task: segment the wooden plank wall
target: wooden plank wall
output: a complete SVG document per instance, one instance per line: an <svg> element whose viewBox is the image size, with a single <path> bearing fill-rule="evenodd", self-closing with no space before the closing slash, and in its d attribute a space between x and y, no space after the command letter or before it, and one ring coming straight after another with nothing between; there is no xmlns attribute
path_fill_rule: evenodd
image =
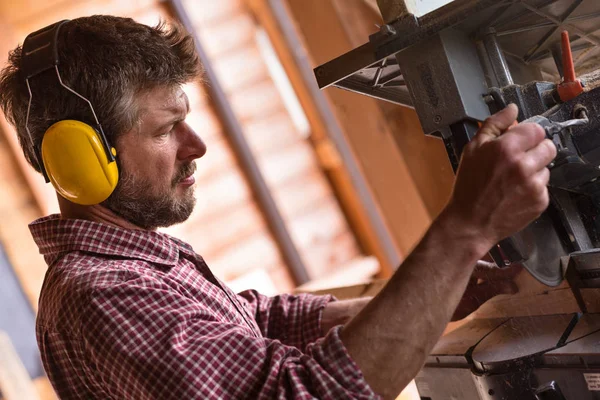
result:
<svg viewBox="0 0 600 400"><path fill-rule="evenodd" d="M435 213L430 212L428 205L423 200L423 191L417 184L410 164L394 138L394 130L415 130L409 126L392 126L377 100L331 87L325 91L368 182L403 257L409 253L428 227ZM287 0L287 4L315 67L355 48L355 43L348 34L344 21L345 16L341 14L333 0ZM348 8L361 7L366 4L361 0L347 0ZM415 158L424 153L422 149L415 154ZM419 170L423 164L413 166L415 171ZM353 23L348 22L349 29L353 29ZM363 12L373 14L371 8ZM427 182L433 187L437 183Z"/></svg>
<svg viewBox="0 0 600 400"><path fill-rule="evenodd" d="M20 152L13 129L0 113L0 193L2 197L0 204L0 239L24 290L33 307L37 310L39 292L46 270L46 266L29 233L27 224L36 218L56 210L56 201L51 187L44 184L42 178L33 171L26 163ZM68 18L83 14L83 8L86 4L72 2L71 7L56 7L58 1L31 1L20 2L19 6L6 2L0 2L0 30L4 33L0 37L0 64L4 65L8 50L14 48L17 43L22 41L27 33L61 18ZM48 380L44 377L35 380L34 384L41 400L55 400L56 396ZM124 2L89 1L87 5L96 12L101 12L103 6L114 7L116 13L123 14L127 12ZM128 4L134 8L137 4L143 9L146 3L140 5L133 2Z"/></svg>
<svg viewBox="0 0 600 400"><path fill-rule="evenodd" d="M364 257L332 191L309 141L292 121L258 46L256 38L260 28L242 0L186 0L185 4L192 17L236 114L241 121L248 140L312 277L317 278L344 271L344 265L360 265ZM198 206L190 221L168 231L190 242L204 256L220 277L227 281L258 271L271 280L274 291L289 291L294 284L232 153L211 102L200 85L191 85L187 88L193 109L188 121L202 133L209 147L207 155L198 164ZM408 252L429 222L442 196L432 188L429 193L421 185L415 171L425 170L404 161L411 157L418 158L418 150L395 147L388 123L398 117L378 108L372 101L349 99L345 93L331 96L365 173L393 229L396 241L404 254ZM13 132L0 115L0 188L3 198L0 209L0 238L31 302L35 308L46 267L28 232L26 223L57 208L52 191L20 158ZM0 63L4 62L6 53L28 33L57 20L98 13L131 16L150 25L168 14L160 0L23 0L18 5L0 1L0 25L3 35L0 39ZM313 53L317 64L341 52L340 42L348 49L355 45L352 38L338 36L327 51ZM321 0L315 11L301 0L293 8L306 7L303 21L311 20L311 13L320 11L324 30L331 22L327 13L336 11ZM36 382L42 398L54 398L46 380ZM306 42L313 51L319 36L313 36ZM359 118L362 112L371 112L371 118ZM413 124L409 113L407 125ZM352 270L361 273L361 267Z"/></svg>
<svg viewBox="0 0 600 400"><path fill-rule="evenodd" d="M261 30L243 0L189 0L184 2L207 51L220 81L243 128L252 150L287 224L312 278L316 279L337 271L361 256L355 237L343 215L310 143L294 124L286 108L259 47L257 36ZM231 202L243 204L238 216L227 215L227 219L236 220L237 224L224 223L223 218L215 218L214 232L222 232L225 241L205 255L216 270L226 270L225 278L235 277L257 266L267 269L276 279L281 279L282 261L275 251L264 224L248 214L253 206L248 201L248 188L232 194ZM213 142L209 153L216 148L219 153L226 153L227 141L223 137ZM209 180L216 180L223 172L207 174ZM227 178L242 181L238 171ZM234 236L230 230L236 224L239 231ZM196 227L202 231L204 225Z"/></svg>
<svg viewBox="0 0 600 400"><path fill-rule="evenodd" d="M312 277L318 278L337 271L349 263L354 264L363 257L354 236L324 175L312 147L291 120L257 45L256 38L259 27L241 0L186 1L186 6L198 28L205 46L236 113L242 123L250 144ZM294 285L232 153L210 101L200 85L191 85L187 89L194 110L188 119L202 134L208 144L209 152L198 164L198 206L189 223L167 230L193 244L223 280L230 281L258 269L267 273L277 291L289 291ZM17 235L5 235L7 248L32 304L36 305L45 267L27 231L26 223L57 208L51 188L23 164L10 127L4 122L1 126L5 140L4 152L7 175L3 189L17 200L19 190L26 199L15 214L15 205L4 203L12 214L3 221L19 220L10 224L21 232ZM57 20L98 13L132 16L145 23L154 23L167 12L156 0L140 0L125 2L115 0L57 1L30 0L17 7L1 2L0 7L6 40L0 48L3 55L28 33ZM17 158L11 158L16 148Z"/></svg>
<svg viewBox="0 0 600 400"><path fill-rule="evenodd" d="M390 131L405 161L422 200L431 218L435 218L447 202L454 180L454 175L441 139L424 135L416 112L412 109L383 101L375 101L390 127ZM377 31L377 26L383 23L381 15L374 0L332 0L335 9L340 18L340 22L352 47L357 47L367 42L369 36Z"/></svg>
<svg viewBox="0 0 600 400"><path fill-rule="evenodd" d="M0 135L0 192L2 200L0 204L0 239L20 281L24 291L33 306L37 307L37 298L46 268L44 262L31 238L27 225L30 221L40 216L41 212L35 197L29 186L25 172L13 151L15 140L7 135ZM0 28L8 34L0 39L0 50L7 49L11 38L9 26L0 20ZM4 133L9 127L3 115L0 114L0 130Z"/></svg>
<svg viewBox="0 0 600 400"><path fill-rule="evenodd" d="M330 107L323 108L322 95L318 91L307 57L306 50L297 46L301 41L293 26L289 26L289 21L293 21L284 4L279 4L266 0L244 0L253 17L269 36L275 53L281 62L281 67L289 77L290 85L296 93L310 127L307 137L315 149L322 167L340 202L342 209L364 252L371 255L379 264L379 277L389 277L398 264L397 248L392 244L392 248L387 247L390 238L386 241L382 241L380 235L389 233L386 226L378 231L371 217L378 214L378 210L366 209L363 204L365 200L360 189L353 184L358 177L352 175L355 168L345 163L357 163L352 154L345 154L343 149L338 148L336 133L328 131L335 122L330 120L332 113ZM325 283L322 279L320 283Z"/></svg>
<svg viewBox="0 0 600 400"><path fill-rule="evenodd" d="M243 127L270 187L306 263L311 277L317 278L363 258L311 147L298 131L287 112L257 47L255 38L258 27L240 1L223 0L218 2L210 1L189 1L187 5L203 37L203 41ZM259 209L251 197L249 189L225 138L221 125L202 87L191 84L187 89L194 110L188 119L202 134L208 145L209 152L198 164L198 206L190 221L171 230L175 234L192 243L205 257L221 278L231 280L258 269L274 283L270 286L276 291L290 291L294 285ZM0 238L30 301L35 308L46 267L29 234L27 224L35 218L57 210L52 189L24 163L12 129L0 114L0 189L3 199L0 208ZM17 6L0 1L0 26L4 34L0 40L0 62L4 64L6 54L30 32L60 19L100 13L130 16L151 25L167 12L159 2L154 0L139 0L124 2L116 0L28 0ZM55 398L46 379L35 382L43 399Z"/></svg>

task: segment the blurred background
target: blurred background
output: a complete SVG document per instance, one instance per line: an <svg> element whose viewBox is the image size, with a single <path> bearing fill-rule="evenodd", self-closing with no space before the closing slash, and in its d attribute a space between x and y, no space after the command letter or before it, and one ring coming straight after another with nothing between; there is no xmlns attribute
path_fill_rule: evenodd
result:
<svg viewBox="0 0 600 400"><path fill-rule="evenodd" d="M126 15L151 26L161 20L179 20L194 34L207 71L205 84L189 84L186 88L193 109L187 120L209 146L205 157L197 161L197 207L188 222L164 230L190 243L203 256L216 275L237 291L253 288L267 294L345 286L391 276L444 205L452 188L452 173L441 141L423 135L415 111L336 89L318 91L311 69L366 42L382 21L375 0L191 0L171 1L149 0L1 0L0 11L0 66L5 64L8 52L24 40L27 34L59 20L94 14ZM30 236L27 224L36 218L58 211L55 191L25 163L12 128L0 112L0 380L5 399L55 398L41 368L34 335L35 311L46 266Z"/></svg>

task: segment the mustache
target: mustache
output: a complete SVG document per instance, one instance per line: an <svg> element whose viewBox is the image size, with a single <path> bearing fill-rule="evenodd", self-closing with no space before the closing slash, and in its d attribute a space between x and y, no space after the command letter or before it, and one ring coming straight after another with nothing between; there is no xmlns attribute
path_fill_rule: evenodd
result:
<svg viewBox="0 0 600 400"><path fill-rule="evenodd" d="M195 161L183 165L179 171L177 173L174 178L172 182L174 186L178 184L180 181L193 174L196 170L197 168L196 163Z"/></svg>

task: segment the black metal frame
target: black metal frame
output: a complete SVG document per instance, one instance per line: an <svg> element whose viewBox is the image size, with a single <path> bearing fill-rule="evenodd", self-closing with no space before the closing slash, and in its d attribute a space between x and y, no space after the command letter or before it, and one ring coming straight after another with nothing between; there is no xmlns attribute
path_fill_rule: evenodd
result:
<svg viewBox="0 0 600 400"><path fill-rule="evenodd" d="M575 67L581 67L585 61L598 52L600 41L594 34L598 29L587 32L577 26L580 24L600 20L600 12L593 12L577 14L582 5L589 5L589 0L549 0L544 1L526 0L455 0L454 2L420 18L407 17L387 25L382 26L379 32L371 36L369 42L316 68L315 75L320 88L332 86L389 101L409 107L413 106L401 71L394 60L395 55L414 44L444 29L454 26L466 29L471 35L484 39L486 32L493 30L503 53L508 59L509 63L527 67L533 65L545 74L558 80L559 76L553 68L548 68L543 62L556 56L556 47L549 46L551 39L555 37L561 27L570 31L572 36ZM522 56L506 48L501 44L516 35L530 34L544 29L548 29L536 43L525 50ZM557 2L567 9L557 17L544 10L557 6ZM537 20L533 25L529 23L533 17ZM477 22L463 22L469 19ZM520 12L515 17L515 10Z"/></svg>

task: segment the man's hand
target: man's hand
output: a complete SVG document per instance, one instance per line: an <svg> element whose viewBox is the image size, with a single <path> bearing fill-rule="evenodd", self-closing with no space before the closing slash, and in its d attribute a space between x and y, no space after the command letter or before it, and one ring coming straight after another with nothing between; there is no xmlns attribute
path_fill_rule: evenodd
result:
<svg viewBox="0 0 600 400"><path fill-rule="evenodd" d="M546 167L556 156L556 148L550 140L546 139L544 129L536 124L524 124L514 125L518 112L517 107L512 104L503 110L487 119L473 140L465 147L457 176L453 194L444 213L455 216L462 229L470 230L469 234L473 235L489 248L502 239L522 229L546 209L549 201L547 187L550 174Z"/></svg>
<svg viewBox="0 0 600 400"><path fill-rule="evenodd" d="M506 294L514 294L518 292L518 287L514 281L514 279L523 269L522 265L516 264L506 268L498 268L495 263L481 260L477 262L475 269L472 274L466 289L452 317L451 321L456 321L464 318L476 310L486 302L497 295Z"/></svg>
<svg viewBox="0 0 600 400"><path fill-rule="evenodd" d="M387 399L393 399L418 372L455 311L469 282L476 263L498 241L522 229L545 210L549 200L546 186L550 174L546 167L557 154L554 145L545 139L545 131L537 124L514 125L518 110L513 104L488 119L471 142L464 150L453 194L446 208L434 222L422 240L394 274L382 291L345 325L340 334L343 343L373 389Z"/></svg>

